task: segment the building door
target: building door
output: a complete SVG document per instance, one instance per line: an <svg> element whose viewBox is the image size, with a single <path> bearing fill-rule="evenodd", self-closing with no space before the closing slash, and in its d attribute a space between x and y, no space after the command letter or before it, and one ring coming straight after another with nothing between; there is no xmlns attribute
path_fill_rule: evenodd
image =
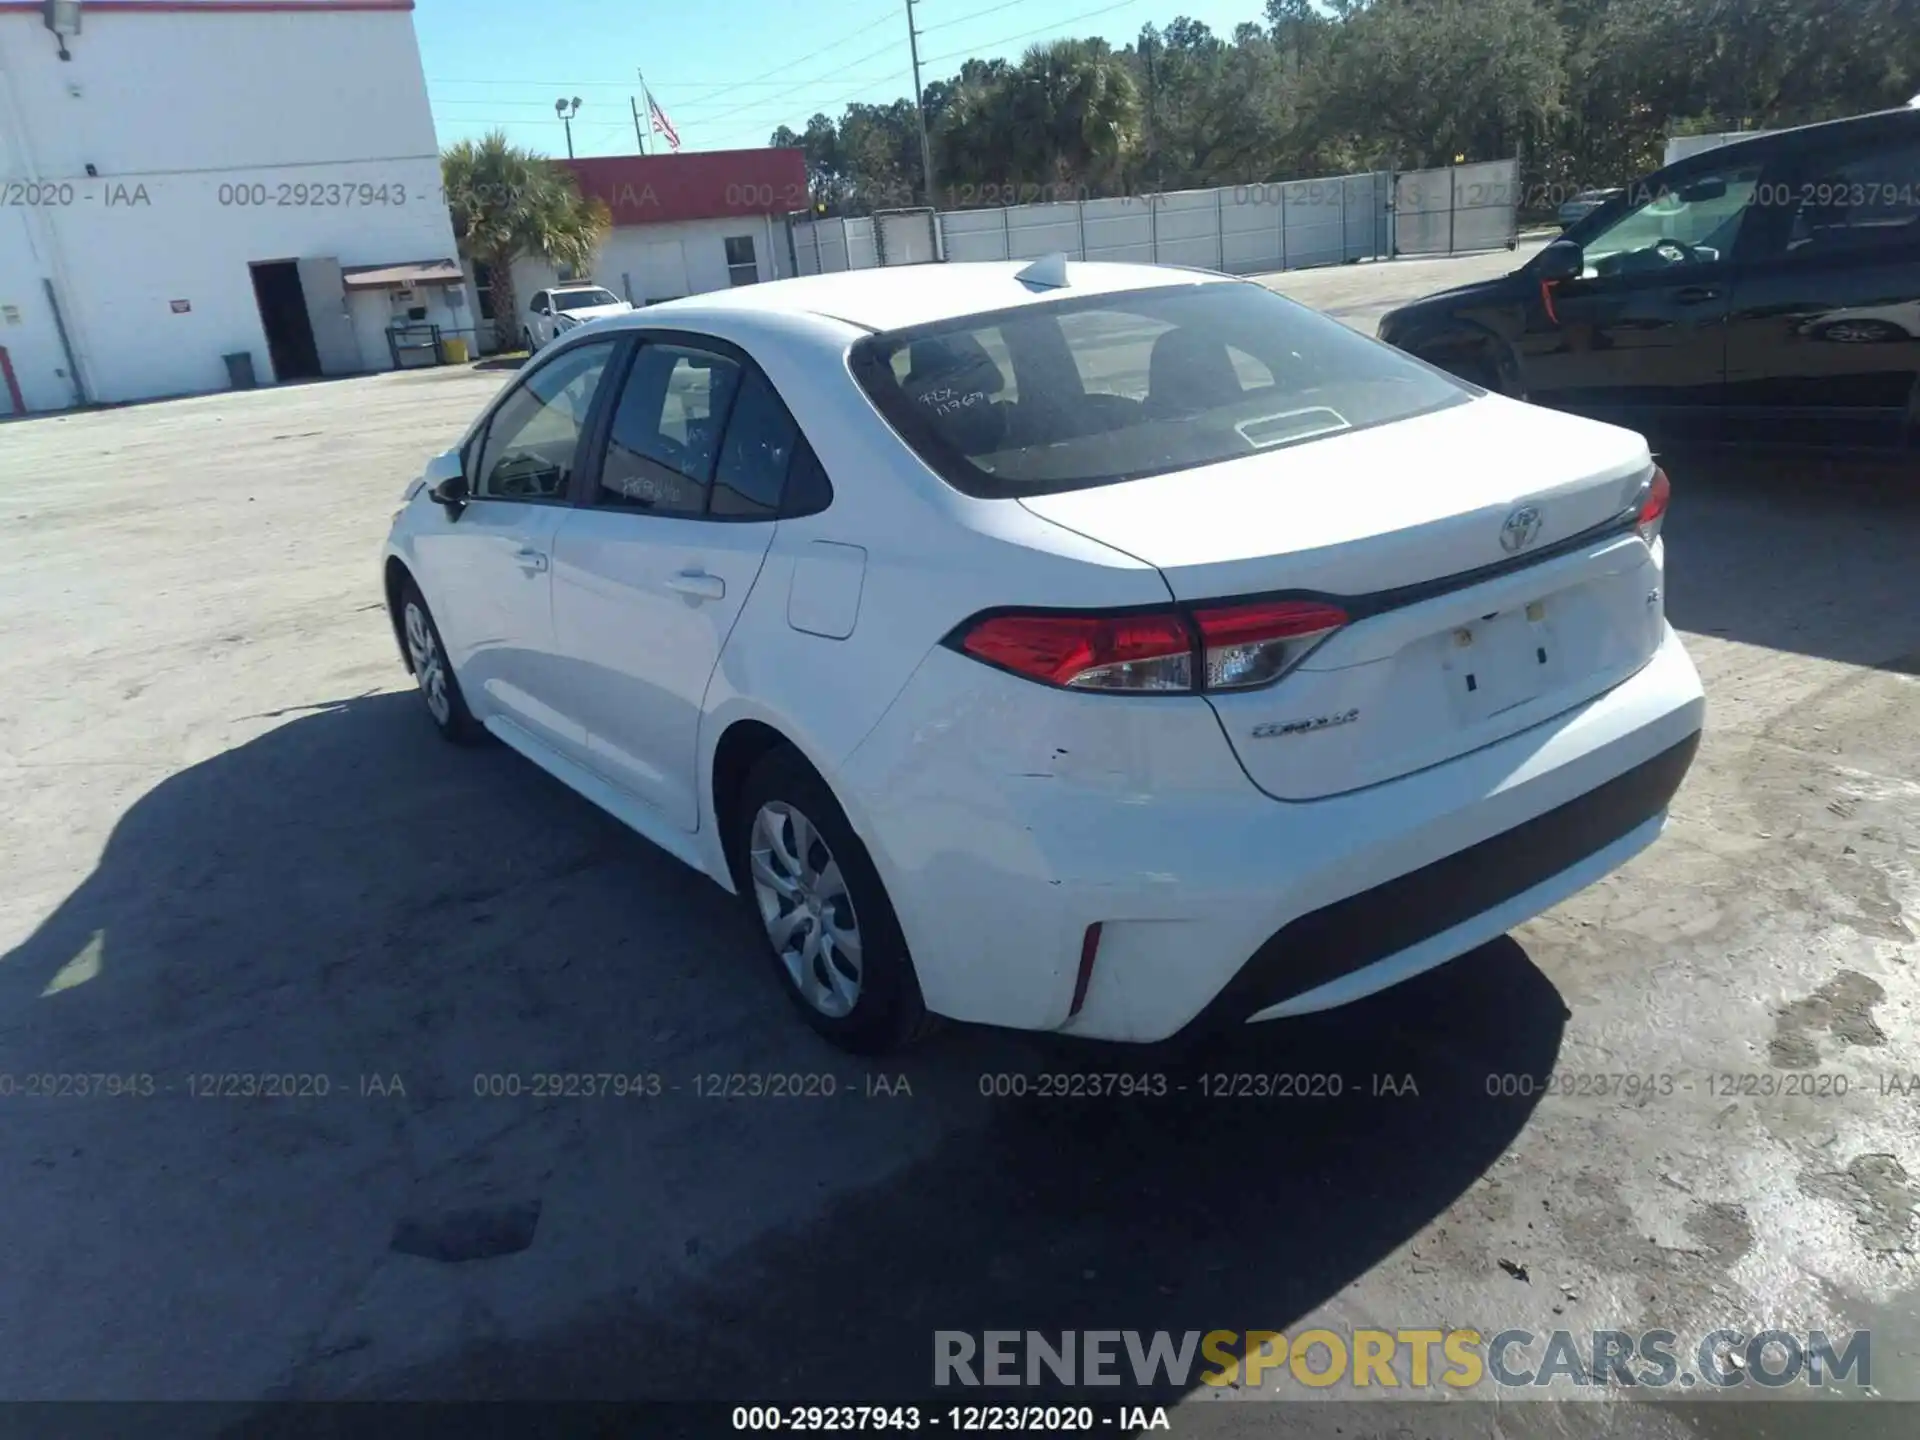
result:
<svg viewBox="0 0 1920 1440"><path fill-rule="evenodd" d="M296 266L315 346L319 371L325 376L355 374L365 368L347 302L340 263L335 256L299 259Z"/></svg>
<svg viewBox="0 0 1920 1440"><path fill-rule="evenodd" d="M277 382L315 378L322 374L316 342L296 260L257 262L250 265L256 297L267 341L271 365Z"/></svg>
<svg viewBox="0 0 1920 1440"><path fill-rule="evenodd" d="M687 296L690 292L685 257L681 241L675 240L647 242L642 259L642 283L646 304Z"/></svg>

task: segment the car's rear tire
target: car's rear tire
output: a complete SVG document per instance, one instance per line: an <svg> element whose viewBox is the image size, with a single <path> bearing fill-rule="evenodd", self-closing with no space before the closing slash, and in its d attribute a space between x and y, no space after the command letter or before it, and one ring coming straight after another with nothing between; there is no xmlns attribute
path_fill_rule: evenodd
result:
<svg viewBox="0 0 1920 1440"><path fill-rule="evenodd" d="M523 327L523 347L530 357L536 352L537 348L530 330Z"/></svg>
<svg viewBox="0 0 1920 1440"><path fill-rule="evenodd" d="M401 628L410 666L427 712L441 735L455 744L472 745L483 739L487 733L471 713L447 655L446 647L428 606L413 579L407 579L401 589Z"/></svg>
<svg viewBox="0 0 1920 1440"><path fill-rule="evenodd" d="M796 751L783 745L762 756L749 771L728 822L728 849L744 908L764 938L782 986L808 1023L825 1038L850 1053L872 1055L905 1048L934 1030L938 1021L927 1012L900 925L875 867L827 785Z"/></svg>

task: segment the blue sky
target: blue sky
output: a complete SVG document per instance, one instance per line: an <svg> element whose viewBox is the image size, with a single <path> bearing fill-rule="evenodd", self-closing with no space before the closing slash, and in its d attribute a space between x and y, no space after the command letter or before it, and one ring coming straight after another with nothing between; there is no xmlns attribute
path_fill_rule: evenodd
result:
<svg viewBox="0 0 1920 1440"><path fill-rule="evenodd" d="M572 126L576 154L634 154L636 145L628 96L638 94L637 68L691 151L761 145L782 122L799 130L816 110L837 116L848 102L886 102L911 93L904 0L729 0L725 3L640 5L629 0L417 0L415 20L439 138L442 145L501 127L516 142L553 155L566 154L565 133L553 110L556 98L578 96L583 104ZM1161 25L1184 13L1227 36L1238 22L1260 20L1262 0L1151 0L915 0L924 81L950 76L969 55L1016 57L1033 43L1065 36L1102 35L1117 44L1129 42L1149 22Z"/></svg>

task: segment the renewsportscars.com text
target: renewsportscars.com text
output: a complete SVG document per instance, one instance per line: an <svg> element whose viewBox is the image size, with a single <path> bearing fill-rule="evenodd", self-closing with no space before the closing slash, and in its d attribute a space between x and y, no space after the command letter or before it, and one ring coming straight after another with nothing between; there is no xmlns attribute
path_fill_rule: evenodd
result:
<svg viewBox="0 0 1920 1440"><path fill-rule="evenodd" d="M1470 1390L1488 1383L1502 1390L1555 1391L1601 1387L1661 1389L1810 1386L1867 1388L1871 1383L1871 1334L1865 1330L1844 1332L1720 1329L1689 1339L1667 1330L1532 1331L1419 1328L1334 1330L1316 1327L1291 1334L1273 1331L937 1331L934 1336L934 1384L940 1387L1105 1386L1237 1386L1249 1389L1301 1387L1322 1393L1341 1385L1376 1395L1397 1390Z"/></svg>

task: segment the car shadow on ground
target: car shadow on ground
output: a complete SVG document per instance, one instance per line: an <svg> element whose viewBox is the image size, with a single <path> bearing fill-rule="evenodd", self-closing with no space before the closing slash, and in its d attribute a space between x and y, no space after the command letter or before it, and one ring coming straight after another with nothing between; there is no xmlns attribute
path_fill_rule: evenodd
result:
<svg viewBox="0 0 1920 1440"><path fill-rule="evenodd" d="M1664 530L1668 543L1668 617L1677 629L1763 647L1912 673L1920 661L1920 452L1901 458L1873 459L1728 450L1717 452L1662 452L1660 458L1674 480L1673 502Z"/></svg>
<svg viewBox="0 0 1920 1440"><path fill-rule="evenodd" d="M281 1165L298 1166L299 1205L251 1216L300 1246L303 1211L367 1203L396 1127L411 1133L412 1197L492 1165L491 1187L543 1186L548 1212L527 1249L469 1265L509 1267L530 1290L577 1294L560 1318L462 1343L362 1374L299 1367L285 1394L479 1398L898 1398L927 1392L936 1329L1275 1329L1339 1294L1450 1207L1507 1148L1532 1108L1489 1078L1551 1072L1567 1012L1552 983L1507 939L1397 989L1336 1013L1240 1030L1195 1060L951 1026L920 1051L873 1067L827 1051L790 1013L735 903L498 745L463 752L437 741L410 692L326 704L158 784L120 819L93 872L0 966L0 1036L15 1070L404 1073L409 1095L373 1120L370 1100L314 1118L332 1149L302 1149L298 1103L261 1107L219 1147L207 1141L208 1107L155 1102L138 1110L138 1150L173 1161L126 1194L127 1207L216 1206ZM574 1103L512 1112L472 1097L477 1070L660 1070L664 1073L831 1069L850 1087L876 1072L908 1080L913 1095L869 1103L661 1098L652 1108ZM385 1258L389 1234L377 1216L343 1243L356 1253L306 1257L335 1283L361 1265L437 1263ZM125 1131L90 1141L105 1163L137 1141ZM1066 1096L1043 1095L1044 1075L1066 1076ZM378 1355L364 1335L329 1347Z"/></svg>

